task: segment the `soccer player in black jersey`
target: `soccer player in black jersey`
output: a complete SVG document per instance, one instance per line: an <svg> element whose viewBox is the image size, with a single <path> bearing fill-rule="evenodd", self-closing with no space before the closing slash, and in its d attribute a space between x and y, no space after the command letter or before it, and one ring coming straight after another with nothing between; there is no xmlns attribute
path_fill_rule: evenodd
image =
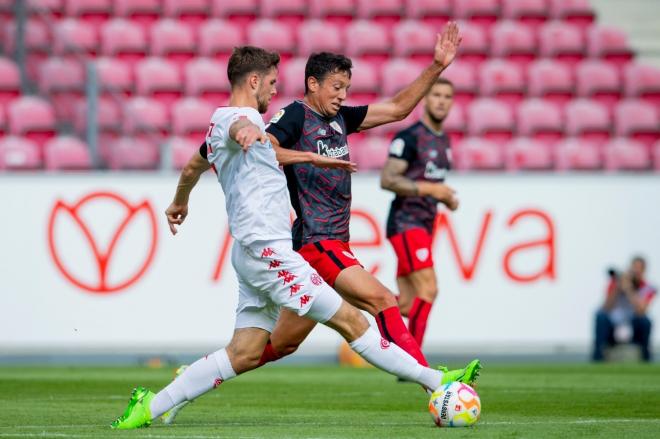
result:
<svg viewBox="0 0 660 439"><path fill-rule="evenodd" d="M451 165L450 139L442 130L443 123L449 113L453 99L453 86L451 82L440 77L424 99L424 113L420 121L396 134L390 146L389 157L381 173L381 187L397 194L391 205L387 223L387 236L393 246L398 260L397 281L399 292L399 307L403 315L409 318L408 329L421 347L431 307L438 293L431 248L434 223L437 212L437 204L442 203L453 212L460 205L453 189L443 183Z"/></svg>

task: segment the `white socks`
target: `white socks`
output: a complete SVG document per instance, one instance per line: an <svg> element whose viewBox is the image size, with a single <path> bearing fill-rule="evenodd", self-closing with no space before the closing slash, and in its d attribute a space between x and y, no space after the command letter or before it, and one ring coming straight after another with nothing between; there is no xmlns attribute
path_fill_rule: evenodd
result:
<svg viewBox="0 0 660 439"><path fill-rule="evenodd" d="M191 401L210 390L217 387L223 382L236 376L228 357L226 350L224 348L196 361L171 383L159 392L151 401L150 408L152 419L157 418L175 406L185 401Z"/></svg>
<svg viewBox="0 0 660 439"><path fill-rule="evenodd" d="M440 386L442 378L442 372L425 367L421 365L410 355L398 346L383 339L377 331L370 327L362 336L350 343L351 348L371 364L385 371L407 380L416 382L430 390L434 390Z"/></svg>

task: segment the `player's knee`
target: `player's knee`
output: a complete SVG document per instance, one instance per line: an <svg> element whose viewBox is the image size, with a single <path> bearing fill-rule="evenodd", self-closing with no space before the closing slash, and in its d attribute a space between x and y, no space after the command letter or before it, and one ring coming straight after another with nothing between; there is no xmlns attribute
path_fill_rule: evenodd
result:
<svg viewBox="0 0 660 439"><path fill-rule="evenodd" d="M254 349L250 349L240 346L228 346L227 349L232 366L237 373L245 372L256 368L259 366L261 357L263 352Z"/></svg>
<svg viewBox="0 0 660 439"><path fill-rule="evenodd" d="M358 309L352 306L347 303L343 303L337 313L325 324L340 333L340 335L350 342L360 337L367 330L369 326L368 322Z"/></svg>
<svg viewBox="0 0 660 439"><path fill-rule="evenodd" d="M412 302L406 298L405 300L402 296L399 296L398 304L401 315L407 318L411 310Z"/></svg>
<svg viewBox="0 0 660 439"><path fill-rule="evenodd" d="M374 292L374 293L370 298L370 304L373 309L372 315L375 315L384 310L396 306L400 306L396 299L396 296L390 291L387 288L383 287Z"/></svg>
<svg viewBox="0 0 660 439"><path fill-rule="evenodd" d="M438 288L434 285L430 285L430 286L420 289L420 290L418 294L420 298L421 299L427 302L432 303L434 302L438 294Z"/></svg>
<svg viewBox="0 0 660 439"><path fill-rule="evenodd" d="M273 349L280 358L286 356L293 354L298 348L300 344L296 342L289 342L283 341L285 342L279 343L273 341L272 345Z"/></svg>

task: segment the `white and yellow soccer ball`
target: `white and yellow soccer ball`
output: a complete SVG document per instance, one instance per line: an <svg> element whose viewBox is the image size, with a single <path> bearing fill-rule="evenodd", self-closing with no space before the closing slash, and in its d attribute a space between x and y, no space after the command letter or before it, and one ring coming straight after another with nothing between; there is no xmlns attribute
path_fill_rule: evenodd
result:
<svg viewBox="0 0 660 439"><path fill-rule="evenodd" d="M460 382L452 382L437 389L431 396L429 403L429 411L435 423L439 427L461 427L472 426L479 420L481 411L481 404L480 399L476 391L468 385Z"/></svg>

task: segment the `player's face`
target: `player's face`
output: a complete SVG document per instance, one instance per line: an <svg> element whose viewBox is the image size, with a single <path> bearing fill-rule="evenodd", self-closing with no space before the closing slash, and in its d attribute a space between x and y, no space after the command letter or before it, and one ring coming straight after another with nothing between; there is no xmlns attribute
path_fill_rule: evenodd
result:
<svg viewBox="0 0 660 439"><path fill-rule="evenodd" d="M256 92L256 95L258 107L258 111L262 114L266 113L269 105L272 99L277 93L276 86L278 70L272 67L268 74L267 74L262 77Z"/></svg>
<svg viewBox="0 0 660 439"><path fill-rule="evenodd" d="M431 89L425 98L425 111L432 120L441 121L447 117L453 102L453 88L447 84L436 84Z"/></svg>
<svg viewBox="0 0 660 439"><path fill-rule="evenodd" d="M350 79L347 72L335 72L326 76L323 81L319 84L315 94L317 103L322 114L328 117L333 117L338 113L341 106L346 99L348 90L350 86Z"/></svg>
<svg viewBox="0 0 660 439"><path fill-rule="evenodd" d="M642 280L644 276L645 268L644 263L640 260L635 260L631 263L630 270L633 276L636 280Z"/></svg>

